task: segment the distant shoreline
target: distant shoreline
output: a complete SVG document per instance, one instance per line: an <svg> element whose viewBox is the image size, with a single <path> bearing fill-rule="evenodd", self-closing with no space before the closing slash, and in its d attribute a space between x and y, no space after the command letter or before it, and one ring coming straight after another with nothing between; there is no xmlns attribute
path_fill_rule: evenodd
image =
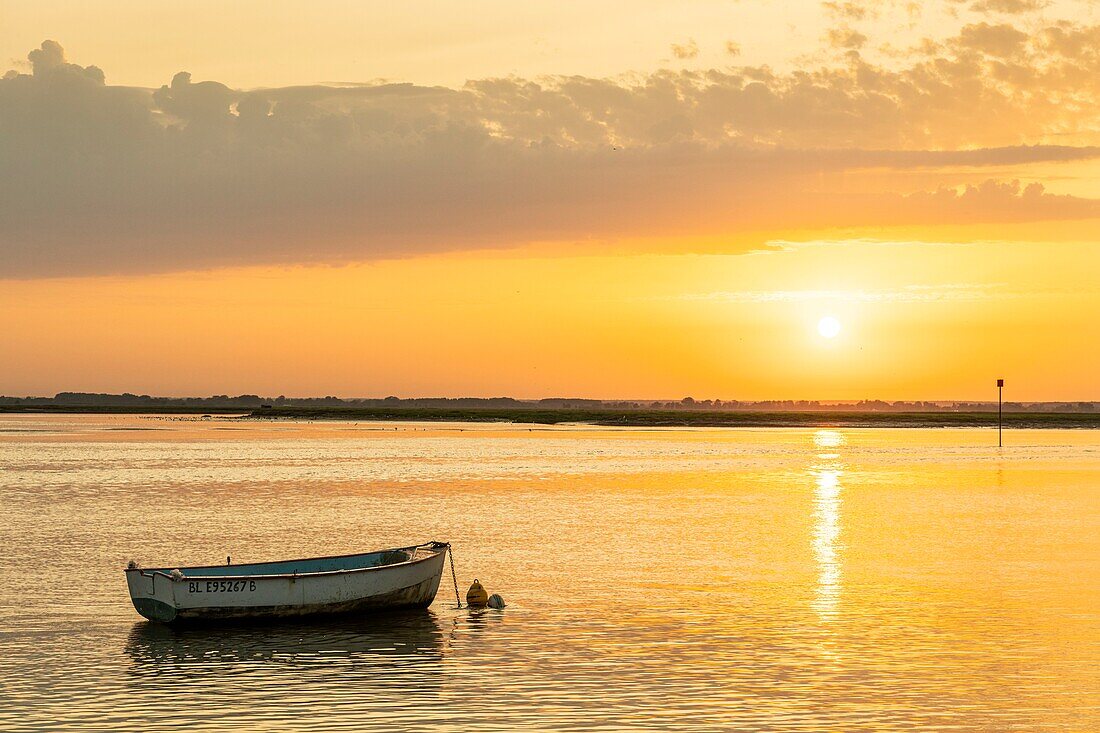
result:
<svg viewBox="0 0 1100 733"><path fill-rule="evenodd" d="M258 419L507 423L549 425L572 423L628 427L777 427L906 428L997 427L997 412L877 412L846 410L822 411L766 411L522 409L370 408L335 407L331 408L266 408L253 410L226 408L123 406L0 405L0 414L174 414L239 416L243 419ZM1003 427L1010 429L1100 429L1100 413L1004 412Z"/></svg>

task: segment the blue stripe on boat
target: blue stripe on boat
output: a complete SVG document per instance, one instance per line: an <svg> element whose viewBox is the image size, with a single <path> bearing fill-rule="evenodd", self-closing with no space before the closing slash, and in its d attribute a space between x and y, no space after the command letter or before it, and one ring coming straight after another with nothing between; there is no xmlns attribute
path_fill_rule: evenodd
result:
<svg viewBox="0 0 1100 733"><path fill-rule="evenodd" d="M250 575L277 575L282 574L326 572L377 567L408 561L411 555L399 549L355 555L260 563L249 563L217 566L176 568L186 577L216 577ZM175 568L146 568L144 572L158 572L169 573Z"/></svg>

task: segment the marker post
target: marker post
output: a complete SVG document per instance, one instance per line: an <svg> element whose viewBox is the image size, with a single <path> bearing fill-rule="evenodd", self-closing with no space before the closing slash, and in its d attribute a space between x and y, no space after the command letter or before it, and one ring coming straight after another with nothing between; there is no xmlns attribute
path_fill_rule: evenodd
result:
<svg viewBox="0 0 1100 733"><path fill-rule="evenodd" d="M998 448L1003 447L1002 430L1002 396L1004 383L1004 379L997 379L998 397Z"/></svg>

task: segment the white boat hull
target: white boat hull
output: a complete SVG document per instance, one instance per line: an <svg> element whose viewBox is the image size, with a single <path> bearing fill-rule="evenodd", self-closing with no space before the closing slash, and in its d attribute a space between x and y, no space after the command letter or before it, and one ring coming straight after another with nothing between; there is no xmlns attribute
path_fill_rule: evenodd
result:
<svg viewBox="0 0 1100 733"><path fill-rule="evenodd" d="M134 607L143 616L151 620L165 622L276 618L357 613L387 609L428 607L434 599L441 579L447 545L439 543L403 550L412 551L410 560L380 566L315 572L293 572L295 562L314 563L318 560L294 561L263 565L268 569L275 564L288 571L275 574L230 574L229 568L199 568L177 571L131 569L127 571L127 582ZM248 566L238 566L245 572Z"/></svg>

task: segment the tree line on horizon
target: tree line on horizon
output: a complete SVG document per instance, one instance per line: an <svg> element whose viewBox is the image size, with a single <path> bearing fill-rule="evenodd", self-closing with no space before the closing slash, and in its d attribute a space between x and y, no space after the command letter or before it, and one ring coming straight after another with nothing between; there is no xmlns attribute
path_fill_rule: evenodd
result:
<svg viewBox="0 0 1100 733"><path fill-rule="evenodd" d="M878 412L935 412L950 411L977 412L997 410L997 402L945 401L901 401L867 400L852 401L778 400L749 401L713 399L697 400L689 396L677 401L621 400L603 400L587 398L549 398L526 400L509 397L482 398L478 397L384 398L294 397L263 397L255 394L217 395L206 397L161 397L149 395L71 392L61 392L51 397L16 397L0 396L0 406L21 407L45 407L120 408L135 407L168 408L172 407L193 408L261 410L268 408L411 408L623 410L768 411L825 411L848 410ZM1004 402L1004 410L1016 412L1095 412L1100 403L1089 401L1061 402Z"/></svg>

